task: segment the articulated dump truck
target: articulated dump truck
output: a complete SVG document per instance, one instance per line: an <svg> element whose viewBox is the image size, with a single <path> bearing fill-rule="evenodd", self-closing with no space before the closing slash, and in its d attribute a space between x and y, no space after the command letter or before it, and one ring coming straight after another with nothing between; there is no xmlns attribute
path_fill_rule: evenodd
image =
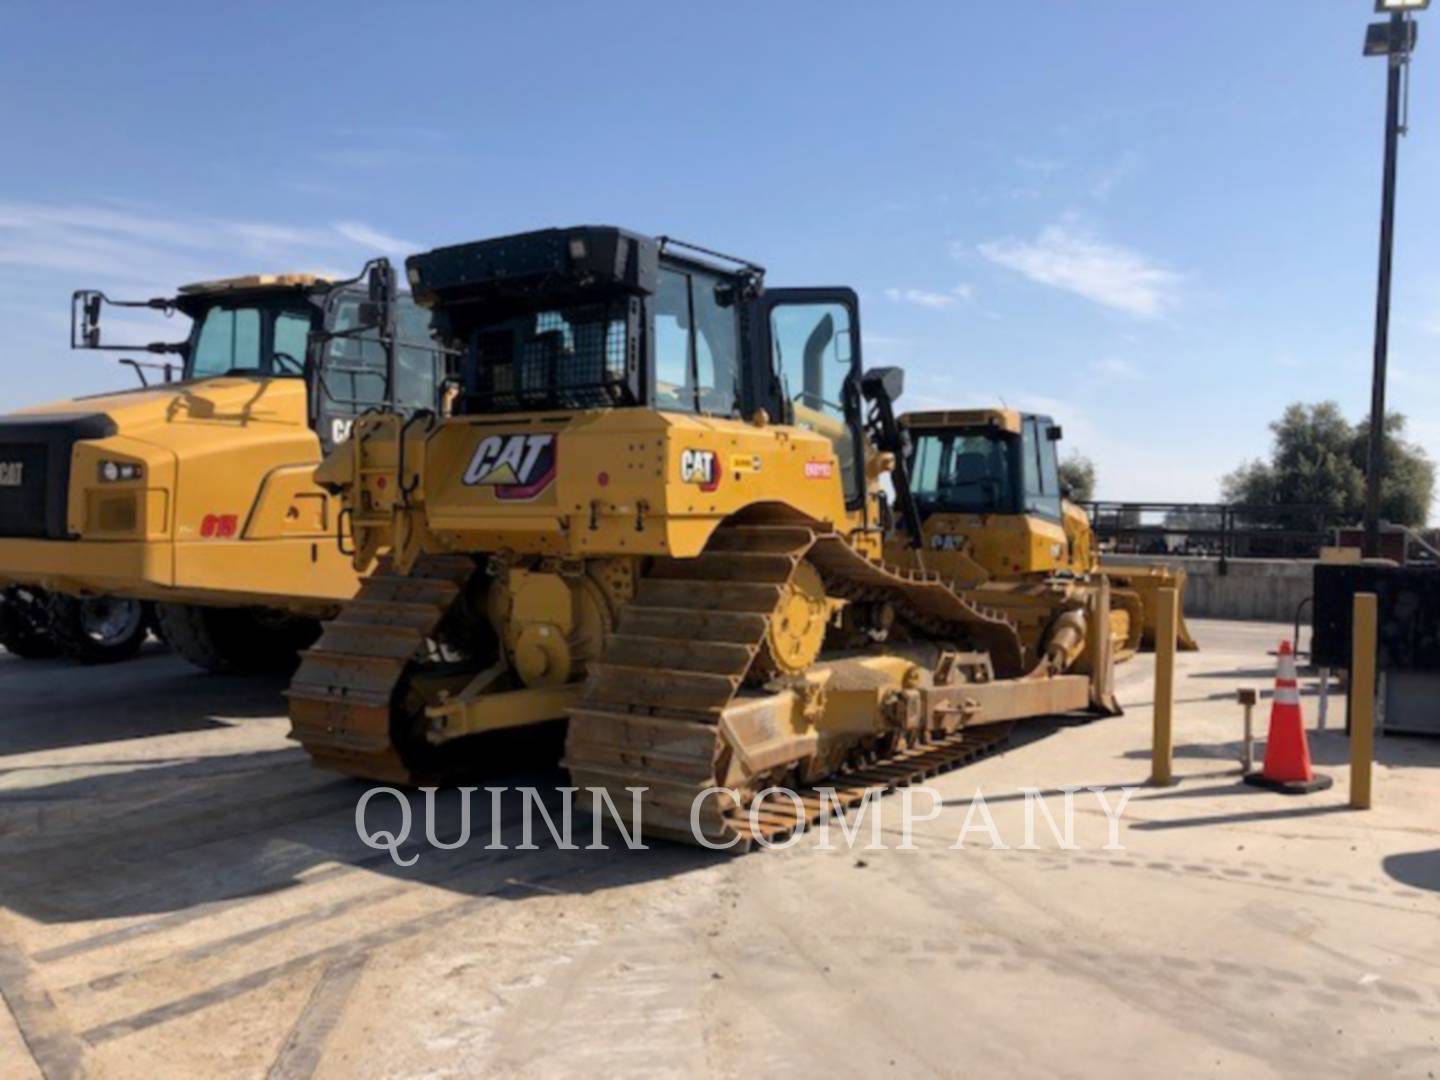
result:
<svg viewBox="0 0 1440 1080"><path fill-rule="evenodd" d="M843 800L952 767L993 746L1014 719L1075 712L1114 713L1107 591L1031 598L1024 625L1008 590L955 588L935 574L887 563L883 554L889 500L879 481L892 470L896 504L913 515L892 403L902 388L899 369L863 371L858 299L849 288L766 288L762 267L685 244L606 227L575 227L442 248L407 260L408 280L460 374L450 416L418 420L384 412L358 418L353 436L318 469L317 481L345 499L358 569L380 564L305 656L289 692L293 733L319 765L358 777L410 785L456 781L484 762L494 731L567 720L564 760L575 785L601 790L643 834L746 848L754 839L799 829L821 811L813 786L827 780ZM774 800L749 813L768 786L795 787L802 801ZM636 822L630 791L643 788Z"/></svg>
<svg viewBox="0 0 1440 1080"><path fill-rule="evenodd" d="M899 418L919 522L920 543L913 542L907 529L897 533L886 546L890 557L905 564L921 564L968 588L988 583L1023 596L1044 591L1058 596L1097 589L1102 575L1111 588L1111 628L1117 662L1156 642L1156 591L1172 587L1183 597L1185 572L1158 566L1108 566L1101 561L1088 516L1060 490L1056 445L1063 433L1050 417L1000 408L907 413ZM1183 650L1199 649L1180 615L1176 645Z"/></svg>
<svg viewBox="0 0 1440 1080"><path fill-rule="evenodd" d="M0 645L24 657L63 651L90 662L121 658L138 648L152 613L161 634L181 655L205 669L227 671L293 669L298 653L318 637L320 619L332 615L359 588L355 568L336 546L341 505L311 479L323 453L345 438L357 414L385 400L398 412L435 405L441 355L429 347L428 316L407 301L392 308L399 332L424 344L384 349L381 328L360 326L368 299L360 281L333 282L307 275L239 277L187 286L168 299L112 302L100 292L80 291L73 300L72 346L174 356L174 363L128 361L143 384L131 390L64 401L0 417ZM102 341L102 312L110 305L186 315L192 324L184 341L131 347ZM325 349L311 356L307 346L322 329Z"/></svg>

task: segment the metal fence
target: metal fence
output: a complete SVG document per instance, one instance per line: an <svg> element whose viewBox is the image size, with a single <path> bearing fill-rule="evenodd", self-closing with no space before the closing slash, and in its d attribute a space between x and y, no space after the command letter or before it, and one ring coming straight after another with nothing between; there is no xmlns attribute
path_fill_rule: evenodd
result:
<svg viewBox="0 0 1440 1080"><path fill-rule="evenodd" d="M1324 508L1312 505L1263 506L1221 503L1095 502L1081 503L1088 512L1093 530L1103 549L1120 553L1269 558L1317 558L1321 547L1331 543L1338 521L1330 520Z"/></svg>

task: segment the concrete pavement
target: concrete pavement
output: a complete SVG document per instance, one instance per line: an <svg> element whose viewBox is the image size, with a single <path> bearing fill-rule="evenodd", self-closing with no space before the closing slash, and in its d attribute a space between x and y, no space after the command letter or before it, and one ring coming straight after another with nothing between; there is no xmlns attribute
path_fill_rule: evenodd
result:
<svg viewBox="0 0 1440 1080"><path fill-rule="evenodd" d="M1024 850L1027 786L1058 816L1064 787L1104 786L1112 800L1148 777L1150 659L1122 667L1124 717L1095 723L1031 725L1006 752L931 782L943 803L937 817L913 823L914 850L901 850L900 797L886 798L880 850L824 850L813 833L790 848L736 859L657 844L648 852L516 850L518 804L501 808L507 850L488 850L489 802L476 801L473 842L454 851L407 847L420 858L407 869L357 839L353 815L364 786L311 770L286 735L278 682L202 677L163 652L105 670L0 659L0 1043L0 1076L438 1076L767 1075L784 1067L843 1076L1065 1075L1434 1076L1440 1061L1440 744L1381 738L1374 811L1346 811L1344 736L1312 733L1312 750L1337 787L1299 800L1239 785L1237 685L1269 688L1281 626L1194 621L1204 652L1180 657L1174 788L1134 792L1117 827L1122 850L1104 850L1110 823L1090 791L1077 792L1073 851L1037 823L1034 850ZM498 770L493 784L554 786L564 778L542 760ZM951 847L967 821L980 826L978 791L1005 849L972 830L962 851ZM459 810L453 795L440 800L441 839L454 835Z"/></svg>

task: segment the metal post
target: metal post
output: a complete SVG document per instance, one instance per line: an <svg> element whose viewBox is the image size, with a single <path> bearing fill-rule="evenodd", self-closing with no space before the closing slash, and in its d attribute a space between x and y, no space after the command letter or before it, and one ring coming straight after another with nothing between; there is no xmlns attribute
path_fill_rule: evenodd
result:
<svg viewBox="0 0 1440 1080"><path fill-rule="evenodd" d="M1383 457L1386 378L1391 287L1400 94L1402 70L1408 54L1398 49L1387 57L1388 68L1385 141L1382 190L1382 208L1370 422L1367 456L1364 534L1364 555L1372 559L1380 556L1379 520L1380 494L1384 463ZM1391 42L1398 43L1402 40L1404 15L1396 13L1391 16Z"/></svg>
<svg viewBox="0 0 1440 1080"><path fill-rule="evenodd" d="M1253 688L1241 688L1238 692L1237 697L1244 710L1244 729L1241 760L1242 768L1242 775L1248 775L1253 767L1253 709L1258 701L1258 691Z"/></svg>
<svg viewBox="0 0 1440 1080"><path fill-rule="evenodd" d="M1350 668L1349 702L1350 710L1350 808L1370 809L1372 801L1372 780L1374 749L1374 714L1376 690L1377 596L1372 593L1357 593L1354 597L1352 650Z"/></svg>
<svg viewBox="0 0 1440 1080"><path fill-rule="evenodd" d="M1173 728L1174 674L1178 620L1177 593L1176 589L1158 589L1157 602L1153 727L1152 769L1151 784L1155 786L1168 786L1173 783Z"/></svg>

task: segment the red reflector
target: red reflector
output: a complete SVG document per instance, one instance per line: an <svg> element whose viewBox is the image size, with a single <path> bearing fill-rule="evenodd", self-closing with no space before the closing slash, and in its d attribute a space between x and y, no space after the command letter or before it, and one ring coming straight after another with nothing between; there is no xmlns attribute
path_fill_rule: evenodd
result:
<svg viewBox="0 0 1440 1080"><path fill-rule="evenodd" d="M598 474L597 479L599 486L607 486L610 478L609 477L608 472L603 471Z"/></svg>

